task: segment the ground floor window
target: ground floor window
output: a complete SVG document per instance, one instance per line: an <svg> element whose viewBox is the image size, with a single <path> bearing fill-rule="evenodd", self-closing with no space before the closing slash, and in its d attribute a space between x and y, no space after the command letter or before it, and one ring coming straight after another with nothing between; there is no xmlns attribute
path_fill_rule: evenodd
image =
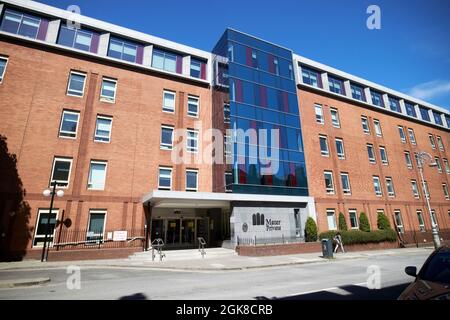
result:
<svg viewBox="0 0 450 320"><path fill-rule="evenodd" d="M87 236L86 240L89 242L95 242L102 241L104 237L104 229L106 213L106 210L90 210L89 218L89 222Z"/></svg>
<svg viewBox="0 0 450 320"><path fill-rule="evenodd" d="M419 225L419 231L424 232L426 231L424 222L422 212L421 210L417 210L417 214Z"/></svg>
<svg viewBox="0 0 450 320"><path fill-rule="evenodd" d="M349 214L351 227L353 229L358 229L358 221L357 214L356 210L349 210Z"/></svg>
<svg viewBox="0 0 450 320"><path fill-rule="evenodd" d="M46 232L48 231L47 242L48 246L52 246L54 237L56 220L57 218L58 210L52 210L52 213L50 215L50 223L47 231L47 225L50 211L47 209L39 209L38 215L33 243L33 245L38 247L43 246L44 241Z"/></svg>
<svg viewBox="0 0 450 320"><path fill-rule="evenodd" d="M398 232L401 233L405 232L404 231L404 229L401 214L400 210L395 210L397 211L394 211L395 220Z"/></svg>
<svg viewBox="0 0 450 320"><path fill-rule="evenodd" d="M336 224L335 211L334 209L331 209L327 210L327 218L328 226L329 230L335 230L337 229Z"/></svg>

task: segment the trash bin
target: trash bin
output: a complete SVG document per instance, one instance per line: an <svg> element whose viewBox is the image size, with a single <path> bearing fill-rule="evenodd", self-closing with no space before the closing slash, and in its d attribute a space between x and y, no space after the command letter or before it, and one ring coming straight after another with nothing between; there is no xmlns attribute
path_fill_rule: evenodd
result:
<svg viewBox="0 0 450 320"><path fill-rule="evenodd" d="M322 239L322 246L323 258L329 258L327 259L333 258L333 243L331 239Z"/></svg>

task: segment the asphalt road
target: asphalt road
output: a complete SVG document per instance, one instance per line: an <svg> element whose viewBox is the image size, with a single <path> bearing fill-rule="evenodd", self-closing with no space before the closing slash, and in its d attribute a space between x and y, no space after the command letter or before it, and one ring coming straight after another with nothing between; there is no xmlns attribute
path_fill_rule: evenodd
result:
<svg viewBox="0 0 450 320"><path fill-rule="evenodd" d="M0 280L26 278L50 277L51 282L42 286L8 289L0 289L0 299L150 299L154 300L171 299L205 300L214 299L226 300L231 299L330 299L335 300L376 299L396 299L402 291L413 279L404 273L405 266L410 265L422 266L427 257L427 253L411 253L392 256L375 256L362 259L333 261L283 267L238 271L187 272L134 269L130 268L80 268L80 289L69 289L67 285L69 275L66 269L31 271L0 271ZM375 285L379 279L381 289L367 289L367 281L371 274L368 269L372 271L379 270L380 278L371 278L370 284ZM69 281L72 285L79 282Z"/></svg>

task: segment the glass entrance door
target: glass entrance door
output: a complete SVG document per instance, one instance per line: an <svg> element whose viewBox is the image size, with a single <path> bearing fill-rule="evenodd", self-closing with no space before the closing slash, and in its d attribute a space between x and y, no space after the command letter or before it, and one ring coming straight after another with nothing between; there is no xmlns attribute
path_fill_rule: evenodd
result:
<svg viewBox="0 0 450 320"><path fill-rule="evenodd" d="M181 231L180 227L181 223L180 219L167 219L166 241L165 243L168 245L172 245L179 244L180 240L180 231Z"/></svg>
<svg viewBox="0 0 450 320"><path fill-rule="evenodd" d="M195 245L196 241L195 232L196 234L196 219L182 219L182 244L191 245Z"/></svg>

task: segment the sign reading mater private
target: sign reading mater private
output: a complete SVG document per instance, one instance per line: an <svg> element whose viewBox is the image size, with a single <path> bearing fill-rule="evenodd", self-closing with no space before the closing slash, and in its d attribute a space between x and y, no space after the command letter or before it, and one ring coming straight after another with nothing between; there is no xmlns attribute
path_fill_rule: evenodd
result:
<svg viewBox="0 0 450 320"><path fill-rule="evenodd" d="M281 220L278 220L266 219L266 231L281 231Z"/></svg>

